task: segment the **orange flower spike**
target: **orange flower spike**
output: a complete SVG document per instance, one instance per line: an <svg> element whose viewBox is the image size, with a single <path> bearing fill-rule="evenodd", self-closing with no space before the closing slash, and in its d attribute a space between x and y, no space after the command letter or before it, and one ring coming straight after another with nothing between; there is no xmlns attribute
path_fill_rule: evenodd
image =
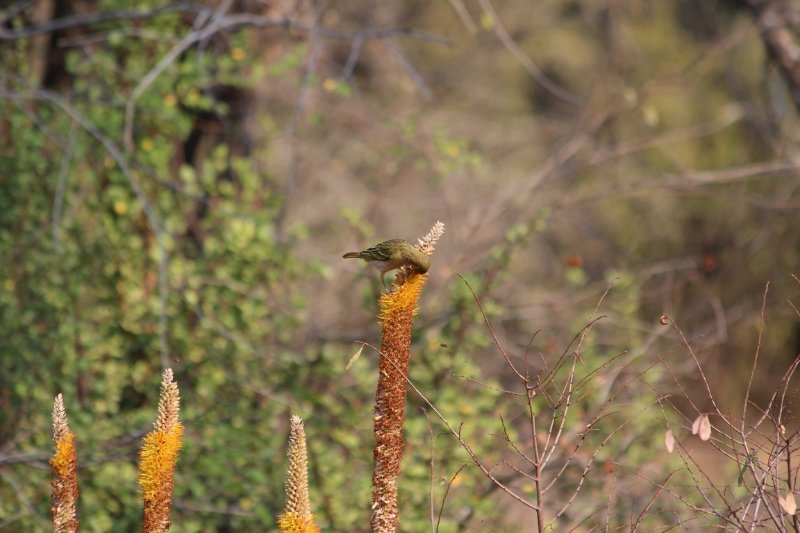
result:
<svg viewBox="0 0 800 533"><path fill-rule="evenodd" d="M383 331L379 364L379 380L376 392L374 421L375 447L373 454L375 463L372 482L372 527L375 532L393 532L397 530L398 519L397 482L400 472L403 447L403 431L407 383L406 378L409 368L413 318L417 313L417 303L428 274L422 274L412 266L404 266L396 278L391 291L381 296L379 318ZM444 232L444 224L437 222L429 234L419 241L417 248L420 253L430 257L434 249L434 245Z"/></svg>
<svg viewBox="0 0 800 533"><path fill-rule="evenodd" d="M139 473L139 478L144 504L144 521L143 530L147 533L163 533L169 528L169 516L173 492L173 476L177 461L178 454L182 445L183 427L179 420L180 400L178 386L173 380L172 369L167 369L163 372L157 419L154 425L154 430L145 436L140 454L141 458Z"/></svg>

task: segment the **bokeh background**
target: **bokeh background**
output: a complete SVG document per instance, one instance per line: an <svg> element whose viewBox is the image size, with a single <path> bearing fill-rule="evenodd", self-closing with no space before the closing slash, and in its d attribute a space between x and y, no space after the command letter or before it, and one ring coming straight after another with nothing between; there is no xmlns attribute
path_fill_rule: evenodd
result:
<svg viewBox="0 0 800 533"><path fill-rule="evenodd" d="M626 464L631 470L598 469L560 524L566 528L622 490L615 518L624 524L648 502L632 494L633 471L669 469L663 445L665 411L648 405L679 382L701 407L709 400L679 333L658 321L665 312L679 327L702 362L720 402L740 410L763 316L765 324L752 392L754 402L765 402L800 348L800 321L790 302L799 300L800 206L798 167L800 6L795 0L604 0L380 2L318 0L169 2L112 0L6 1L0 16L0 531L47 531L52 400L61 391L77 438L81 493L79 515L85 531L136 531L141 521L136 482L137 449L155 414L161 369L172 366L180 386L187 439L178 464L173 531L262 531L272 529L283 505L284 454L290 413L304 417L309 443L312 495L318 523L326 531L368 531L375 357L368 349L347 373L344 368L360 342L379 343L376 300L381 288L377 272L340 256L392 237L417 240L439 219L446 224L423 296L414 338L411 377L489 464L498 464L512 453L501 432L500 415L512 434L525 422L524 404L504 391L515 386L514 376L498 353L468 282L507 352L518 362L560 355L590 318L603 315L582 346L587 369L622 353L620 371L597 376L596 388L624 388L618 416L634 419L620 440L599 450L598 465ZM419 397L410 396L400 506L402 531L430 531L429 491L442 505L440 531L525 530L532 517L471 466L451 478L470 458L436 420L427 421ZM511 470L504 479L525 494L531 481ZM585 411L601 400L587 393ZM691 406L678 398L675 413Z"/></svg>

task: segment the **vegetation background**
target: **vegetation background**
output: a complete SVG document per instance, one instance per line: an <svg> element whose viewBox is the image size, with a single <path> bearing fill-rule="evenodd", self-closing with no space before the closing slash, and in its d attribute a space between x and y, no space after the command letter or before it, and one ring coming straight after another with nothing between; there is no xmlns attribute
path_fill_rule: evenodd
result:
<svg viewBox="0 0 800 533"><path fill-rule="evenodd" d="M439 218L447 224L423 297L412 350L411 378L488 464L501 464L511 453L499 416L514 439L524 429L525 405L507 391L514 383L465 281L473 288L500 341L516 361L559 356L592 316L604 314L583 343L582 362L590 370L617 356L614 372L587 373L591 389L578 405L577 419L605 400L597 391L618 389L622 402L613 417L632 421L615 441L599 448L596 474L589 477L574 508L558 518L566 528L597 507L610 510L611 524L625 524L646 505L655 486L633 492L642 472L665 472L674 466L662 443L665 421L689 405L679 399L668 414L653 402L680 382L703 409L705 391L677 330L658 323L664 312L683 330L723 404L739 407L750 375L766 282L766 323L751 398L763 403L800 349L800 320L786 300L797 299L800 247L798 130L800 5L794 0L604 0L383 2L303 0L257 1L20 0L3 4L0 20L0 531L47 531L52 398L62 391L78 445L81 523L85 531L133 531L142 523L136 479L137 449L154 416L162 367L173 367L181 390L186 437L176 476L172 531L260 531L272 529L283 505L284 454L290 413L304 417L309 441L312 499L322 531L368 530L375 354L344 370L359 341L377 344L376 299L381 287L376 273L340 255L395 236L415 241ZM442 505L440 531L524 530L532 516L474 467L457 440L417 409L425 404L411 394L399 520L403 531L430 530L430 495ZM651 508L653 524L669 524L681 502L672 498ZM530 480L510 469L503 479L522 494L531 493ZM581 481L580 469L563 480Z"/></svg>

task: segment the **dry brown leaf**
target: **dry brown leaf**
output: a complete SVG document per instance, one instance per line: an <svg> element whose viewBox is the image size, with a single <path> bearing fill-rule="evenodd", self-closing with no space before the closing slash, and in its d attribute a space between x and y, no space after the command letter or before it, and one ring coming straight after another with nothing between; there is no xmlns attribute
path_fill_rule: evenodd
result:
<svg viewBox="0 0 800 533"><path fill-rule="evenodd" d="M711 426L709 418L707 415L702 415L698 430L698 435L702 441L706 441L710 439L711 435Z"/></svg>
<svg viewBox="0 0 800 533"><path fill-rule="evenodd" d="M364 347L363 343L361 346L355 354L351 357L346 366L345 372L347 372L360 357L364 348Z"/></svg>
<svg viewBox="0 0 800 533"><path fill-rule="evenodd" d="M673 452L675 444L675 439L673 434L671 430L667 430L665 436L665 441L664 439L665 446L668 452L671 453Z"/></svg>
<svg viewBox="0 0 800 533"><path fill-rule="evenodd" d="M793 492L789 492L785 497L778 495L778 501L780 506L786 514L794 516L796 514L797 508L795 498Z"/></svg>
<svg viewBox="0 0 800 533"><path fill-rule="evenodd" d="M698 415L696 419L694 421L692 425L692 430L691 430L693 435L697 435L699 431L699 429L702 419L704 415Z"/></svg>

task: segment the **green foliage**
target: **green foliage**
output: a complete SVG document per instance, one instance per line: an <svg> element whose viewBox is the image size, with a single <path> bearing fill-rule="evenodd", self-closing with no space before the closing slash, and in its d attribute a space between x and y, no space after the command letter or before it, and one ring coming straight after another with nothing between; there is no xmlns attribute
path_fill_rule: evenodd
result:
<svg viewBox="0 0 800 533"><path fill-rule="evenodd" d="M301 262L294 254L301 232L293 231L279 240L274 223L282 204L271 177L258 170L252 158L233 156L224 144L199 157L200 165L176 164L176 147L188 137L199 111L227 117L228 107L208 92L209 72L217 82L243 87L252 81L241 68L241 44L220 57L209 51L176 63L157 78L136 104L135 154L129 159L132 171L124 173L90 132L75 126L59 107L41 100L34 105L0 98L0 111L13 134L0 155L7 178L0 184L0 260L3 274L0 295L0 330L6 355L0 359L0 390L4 390L2 420L4 444L23 454L45 457L50 449L49 415L55 394L62 391L78 444L81 524L89 531L129 531L137 528L141 512L135 470L139 437L156 416L162 315L166 322L170 355L181 389L187 436L176 479L176 501L202 501L206 512L177 505L172 518L186 530L199 530L220 516L211 510L235 509L234 530L270 528L282 505L285 408L263 396L281 383L291 357L283 348L302 320L304 303L292 288L292 280L319 275L319 263ZM121 138L127 93L169 48L171 43L126 38L121 24L109 34L108 45L86 57L81 49L70 49L65 56L64 75L74 79L69 96L77 112L112 140ZM13 517L29 499L40 516L48 516L48 472L21 463L8 468L9 479L26 479L19 494L9 485L0 485L0 516ZM167 33L187 30L173 15L146 21L147 31ZM16 53L4 55L2 68L7 71L24 62L26 47L18 41ZM38 532L44 524L33 514L14 522L15 529ZM26 83L9 77L7 89L26 95ZM159 303L161 268L167 280L165 305ZM72 144L73 156L62 161L62 148ZM273 302L283 302L292 312L279 312ZM140 186L146 205L135 193Z"/></svg>

